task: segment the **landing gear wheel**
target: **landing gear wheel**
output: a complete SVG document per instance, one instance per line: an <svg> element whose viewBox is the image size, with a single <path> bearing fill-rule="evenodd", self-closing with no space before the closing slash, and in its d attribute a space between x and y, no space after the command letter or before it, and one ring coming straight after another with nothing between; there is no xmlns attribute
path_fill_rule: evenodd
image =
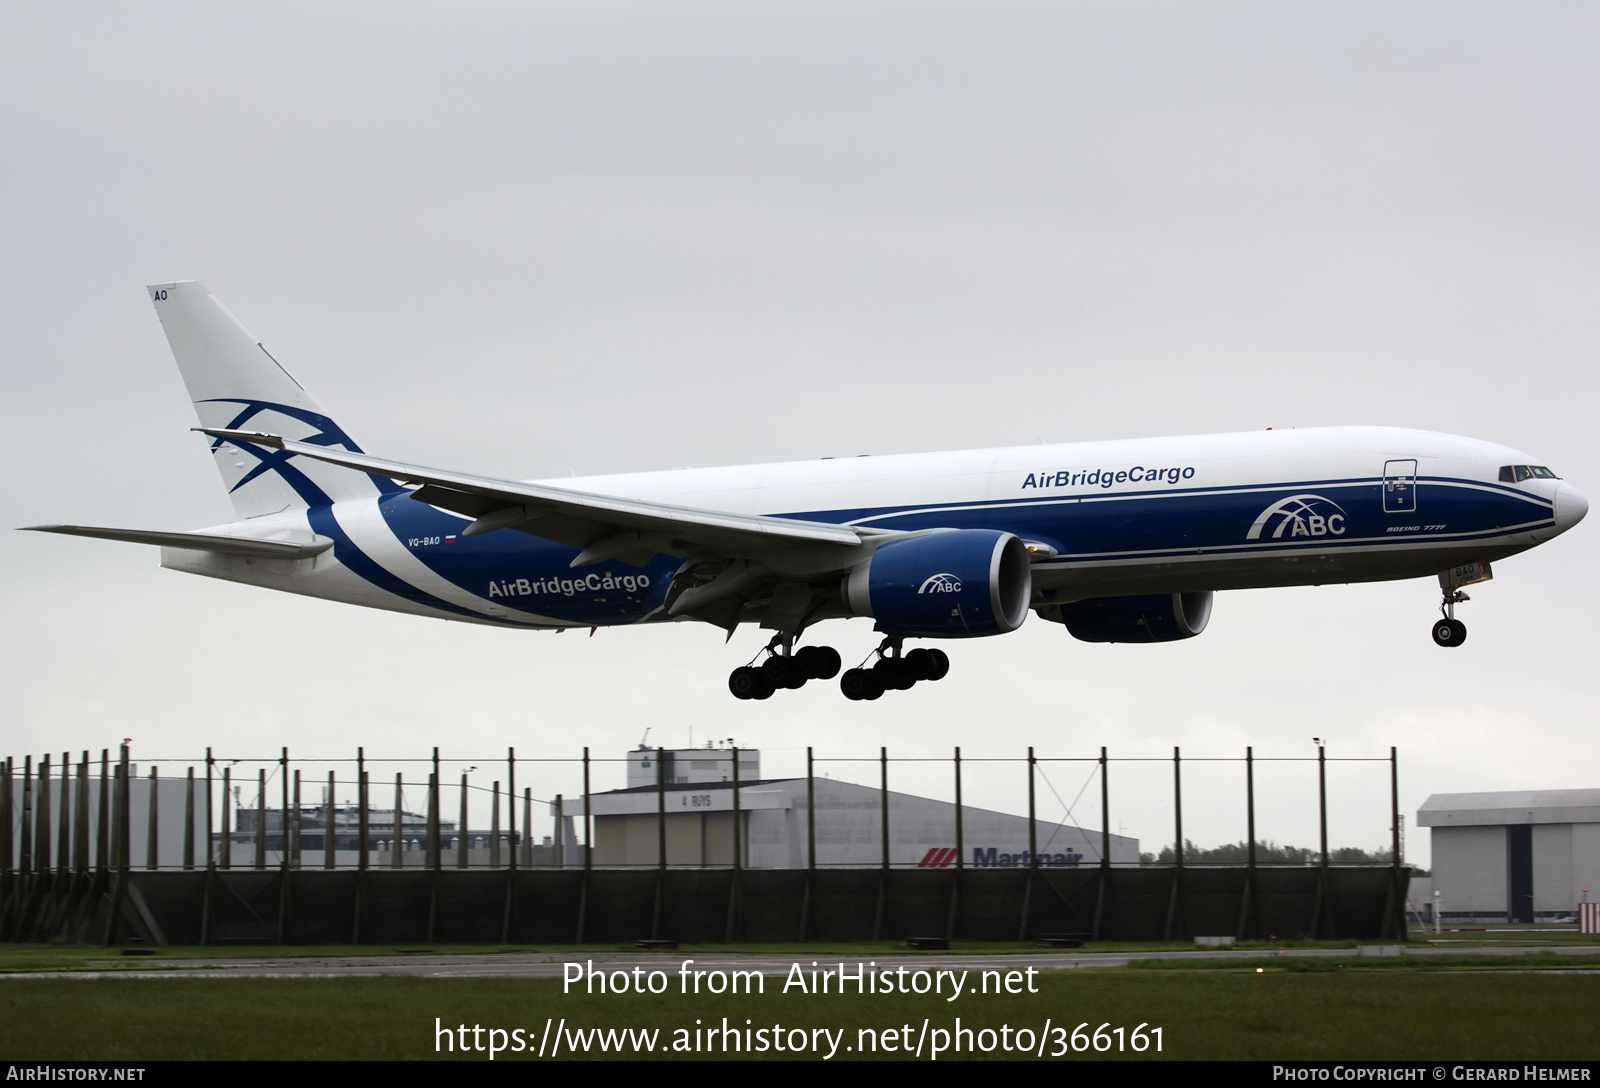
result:
<svg viewBox="0 0 1600 1088"><path fill-rule="evenodd" d="M1432 630L1432 637L1436 644L1442 647L1457 646L1464 642L1467 634L1465 624L1458 620L1446 618L1435 623Z"/></svg>
<svg viewBox="0 0 1600 1088"><path fill-rule="evenodd" d="M769 698L773 693L774 687L762 671L748 666L733 670L729 678L729 689L736 698L743 700Z"/></svg>
<svg viewBox="0 0 1600 1088"><path fill-rule="evenodd" d="M806 646L795 652L793 659L806 677L812 679L828 680L838 675L842 662L838 652L831 647L821 646Z"/></svg>
<svg viewBox="0 0 1600 1088"><path fill-rule="evenodd" d="M809 677L801 662L795 657L785 657L775 655L767 659L761 666L761 671L773 688L796 689L804 685Z"/></svg>
<svg viewBox="0 0 1600 1088"><path fill-rule="evenodd" d="M917 672L912 663L903 658L883 657L875 664L872 671L879 679L884 690L909 690L918 680Z"/></svg>
<svg viewBox="0 0 1600 1088"><path fill-rule="evenodd" d="M857 668L845 671L840 680L840 689L848 700L874 700L882 696L884 690L881 680L874 671Z"/></svg>
<svg viewBox="0 0 1600 1088"><path fill-rule="evenodd" d="M903 659L917 680L936 681L943 678L949 671L949 657L940 649L918 648L907 653Z"/></svg>

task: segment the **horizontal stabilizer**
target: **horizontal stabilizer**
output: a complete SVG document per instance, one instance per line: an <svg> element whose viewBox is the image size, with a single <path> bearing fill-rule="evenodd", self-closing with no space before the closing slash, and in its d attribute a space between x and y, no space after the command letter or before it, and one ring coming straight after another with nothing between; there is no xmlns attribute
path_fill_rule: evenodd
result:
<svg viewBox="0 0 1600 1088"><path fill-rule="evenodd" d="M301 544L297 543L179 532L169 532L68 525L25 526L23 531L37 531L179 548L252 558L290 560L310 558L330 549L334 545L330 539Z"/></svg>

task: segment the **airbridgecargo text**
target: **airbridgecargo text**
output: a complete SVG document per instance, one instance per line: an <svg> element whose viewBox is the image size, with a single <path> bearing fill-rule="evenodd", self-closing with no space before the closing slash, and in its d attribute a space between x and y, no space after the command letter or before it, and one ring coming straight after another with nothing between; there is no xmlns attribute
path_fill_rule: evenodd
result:
<svg viewBox="0 0 1600 1088"><path fill-rule="evenodd" d="M489 582L488 597L554 595L570 597L585 592L616 591L634 593L647 589L651 583L649 575L615 575L607 571L605 574L593 573L581 577L560 579L554 578L520 578Z"/></svg>
<svg viewBox="0 0 1600 1088"><path fill-rule="evenodd" d="M1029 473L1020 485L1022 489L1074 487L1098 487L1106 489L1122 484L1133 483L1174 485L1194 478L1196 470L1193 466L1152 468L1137 465L1126 469L1062 470Z"/></svg>

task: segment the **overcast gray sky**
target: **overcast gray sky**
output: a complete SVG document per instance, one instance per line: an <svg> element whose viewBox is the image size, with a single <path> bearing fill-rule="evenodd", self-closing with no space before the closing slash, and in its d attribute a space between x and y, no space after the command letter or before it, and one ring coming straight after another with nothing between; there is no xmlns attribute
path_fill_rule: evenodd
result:
<svg viewBox="0 0 1600 1088"><path fill-rule="evenodd" d="M0 332L8 519L185 529L231 517L142 284L200 278L373 453L429 464L521 477L1257 428L1374 422L1448 431L1524 447L1593 496L1600 486L1594 423L1600 10L1581 3L802 3L8 5L0 6ZM1459 650L1432 646L1433 581L1222 594L1203 638L1160 647L1089 646L1036 619L1013 636L954 645L947 681L852 704L829 683L739 704L724 681L764 640L688 626L558 636L505 632L375 612L160 571L153 548L0 533L4 753L96 749L132 735L136 755L373 753L457 756L619 754L651 726L653 743L726 736L767 751L767 774L798 770L807 743L828 754L973 755L1112 755L1311 756L1316 735L1337 755L1400 755L1407 822L1429 792L1596 786L1594 524L1502 565L1461 612L1472 634ZM1244 834L1235 768L1186 771L1185 831L1208 845ZM1387 776L1374 766L1335 774L1334 841L1385 844ZM1123 771L1113 822L1151 847L1170 839L1169 769L1150 763ZM1263 784L1262 834L1314 843L1315 808L1305 767L1283 767ZM1021 774L997 769L972 800L1016 809ZM821 630L850 659L875 643L865 620ZM944 789L944 768L904 769L906 788ZM1070 802L1087 770L1049 771Z"/></svg>

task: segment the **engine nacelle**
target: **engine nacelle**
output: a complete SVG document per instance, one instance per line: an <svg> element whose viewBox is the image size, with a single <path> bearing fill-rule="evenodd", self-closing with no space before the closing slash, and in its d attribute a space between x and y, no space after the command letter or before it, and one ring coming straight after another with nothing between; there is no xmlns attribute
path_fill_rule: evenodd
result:
<svg viewBox="0 0 1600 1088"><path fill-rule="evenodd" d="M878 547L867 561L855 566L845 580L844 595L853 615L875 617L877 630L892 636L959 638L1001 634L1016 630L1027 616L1032 586L1030 560L1025 546L1019 537L1001 531L972 529L946 531L886 543Z"/></svg>
<svg viewBox="0 0 1600 1088"><path fill-rule="evenodd" d="M1210 591L1095 598L1054 606L1052 612L1059 611L1059 619L1076 639L1092 642L1166 642L1190 638L1204 631L1211 613L1214 594Z"/></svg>

